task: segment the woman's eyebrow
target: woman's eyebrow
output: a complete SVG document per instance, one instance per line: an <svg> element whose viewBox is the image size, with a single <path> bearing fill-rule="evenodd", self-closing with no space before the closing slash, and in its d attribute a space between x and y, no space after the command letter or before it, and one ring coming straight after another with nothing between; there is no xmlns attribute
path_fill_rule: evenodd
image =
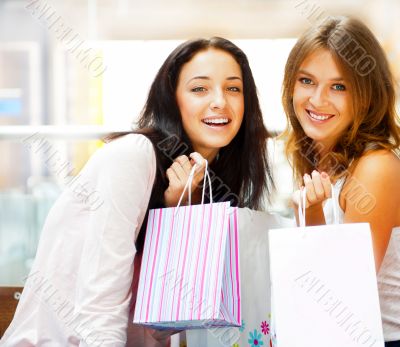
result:
<svg viewBox="0 0 400 347"><path fill-rule="evenodd" d="M205 80L209 80L211 79L207 76L196 76L191 78L184 84L187 85L192 81L198 79Z"/></svg>
<svg viewBox="0 0 400 347"><path fill-rule="evenodd" d="M315 76L311 73L303 69L301 69L297 72L300 74L308 75L309 76L315 79ZM333 81L345 81L347 80L341 77L333 77L335 78L331 78L328 80Z"/></svg>
<svg viewBox="0 0 400 347"><path fill-rule="evenodd" d="M191 82L192 80L199 79L206 80L210 80L210 77L206 76L194 76L196 77L192 77L187 83L187 84ZM242 79L240 77L236 76L229 76L231 77L227 77L226 80L238 80L242 81Z"/></svg>
<svg viewBox="0 0 400 347"><path fill-rule="evenodd" d="M188 82L189 82L195 79L203 79L207 80L211 79L207 76L194 76L196 77L192 77Z"/></svg>

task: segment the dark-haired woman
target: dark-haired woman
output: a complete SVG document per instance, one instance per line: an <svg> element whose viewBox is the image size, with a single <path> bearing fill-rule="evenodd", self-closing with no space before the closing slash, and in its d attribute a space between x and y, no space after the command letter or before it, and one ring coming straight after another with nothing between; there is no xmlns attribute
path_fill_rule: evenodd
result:
<svg viewBox="0 0 400 347"><path fill-rule="evenodd" d="M135 293L134 275L138 276L137 253L142 248L147 210L176 204L188 172L196 162L204 166L204 158L208 160L213 177L212 183L217 200L230 200L234 205L255 208L260 207L263 195L271 189L271 178L266 155L266 142L268 134L264 126L252 74L245 54L230 41L220 38L202 39L184 42L172 52L161 67L152 85L136 131L128 134L120 134L92 156L78 178L100 196L102 203L93 208L89 196L84 198L71 188L66 189L50 212L43 231L34 265L28 278L13 321L0 343L1 347L44 346L113 346L168 346L168 339L131 324ZM199 172L194 183L193 201L197 203L198 189L197 184L203 175Z"/></svg>

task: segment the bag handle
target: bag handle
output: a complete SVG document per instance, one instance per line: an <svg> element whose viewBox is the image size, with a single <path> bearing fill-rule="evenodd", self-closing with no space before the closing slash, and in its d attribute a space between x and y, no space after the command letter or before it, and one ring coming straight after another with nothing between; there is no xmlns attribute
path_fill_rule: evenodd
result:
<svg viewBox="0 0 400 347"><path fill-rule="evenodd" d="M300 200L298 206L299 226L301 227L305 227L306 225L305 215L306 211L306 188L304 187L305 188L301 188L300 196ZM334 188L332 184L331 185L331 193L332 205L334 220L334 224L339 224L339 217L338 210L336 202L336 196Z"/></svg>
<svg viewBox="0 0 400 347"><path fill-rule="evenodd" d="M187 189L188 189L188 202L190 206L191 204L191 187L194 175L195 172L198 165L199 164L195 164L192 168L185 186L178 203L176 207L179 208L181 204L184 195ZM204 204L205 189L206 183L206 179L208 179L209 185L210 203L213 203L212 193L212 189L210 176L208 170L208 162L205 158L205 171L203 184L201 205L202 204Z"/></svg>

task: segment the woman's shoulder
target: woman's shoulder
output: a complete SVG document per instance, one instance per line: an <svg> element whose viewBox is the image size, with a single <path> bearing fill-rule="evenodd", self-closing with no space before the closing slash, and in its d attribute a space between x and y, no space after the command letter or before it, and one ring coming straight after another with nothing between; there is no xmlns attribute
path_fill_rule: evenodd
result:
<svg viewBox="0 0 400 347"><path fill-rule="evenodd" d="M373 172L390 171L399 172L400 168L400 162L399 158L395 152L390 150L383 149L376 150L370 151L362 155L358 161L355 170L362 171Z"/></svg>
<svg viewBox="0 0 400 347"><path fill-rule="evenodd" d="M140 134L131 133L116 138L108 142L92 155L91 161L97 163L104 163L107 165L112 165L120 163L129 162L136 165L143 164L154 166L156 161L154 148L152 143L145 135Z"/></svg>
<svg viewBox="0 0 400 347"><path fill-rule="evenodd" d="M400 202L400 196L398 193L400 190L400 161L392 151L381 149L379 150L369 151L362 155L356 162L350 173L346 178L340 197L340 204L344 212L348 210L347 205L353 206L357 212L361 214L364 218L367 212L362 209L372 207L372 210L368 210L369 212L373 211L381 213L389 206L399 206ZM366 204L364 207L360 206Z"/></svg>
<svg viewBox="0 0 400 347"><path fill-rule="evenodd" d="M153 144L147 137L141 134L131 133L116 138L106 143L102 148L102 150L111 156L125 156L127 157L152 155L154 152Z"/></svg>
<svg viewBox="0 0 400 347"><path fill-rule="evenodd" d="M152 143L149 138L142 134L134 133L130 133L125 135L120 136L108 142L104 147L109 149L111 151L135 151L139 152L146 151L154 151Z"/></svg>
<svg viewBox="0 0 400 347"><path fill-rule="evenodd" d="M361 156L357 161L353 170L351 176L361 182L379 184L384 184L390 182L393 184L397 184L400 188L400 161L393 151L382 149L369 151Z"/></svg>

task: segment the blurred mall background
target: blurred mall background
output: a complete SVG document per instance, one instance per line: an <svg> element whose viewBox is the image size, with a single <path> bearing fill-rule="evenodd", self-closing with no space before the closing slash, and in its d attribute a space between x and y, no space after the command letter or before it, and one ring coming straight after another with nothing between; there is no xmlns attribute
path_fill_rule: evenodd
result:
<svg viewBox="0 0 400 347"><path fill-rule="evenodd" d="M297 36L306 29L319 17L341 14L352 15L364 20L379 38L388 54L396 78L400 81L400 0L202 0L146 0L0 0L0 286L21 285L34 257L42 225L48 210L63 188L79 171L88 158L102 144L101 137L110 132L130 129L142 107L150 84L158 68L168 54L180 41L196 37L222 36L233 40L247 53L255 76L267 128L276 136L284 129L286 122L280 103L280 90L285 59ZM288 216L287 200L292 190L291 172L283 155L281 141L272 140L270 148L279 193L268 208Z"/></svg>

